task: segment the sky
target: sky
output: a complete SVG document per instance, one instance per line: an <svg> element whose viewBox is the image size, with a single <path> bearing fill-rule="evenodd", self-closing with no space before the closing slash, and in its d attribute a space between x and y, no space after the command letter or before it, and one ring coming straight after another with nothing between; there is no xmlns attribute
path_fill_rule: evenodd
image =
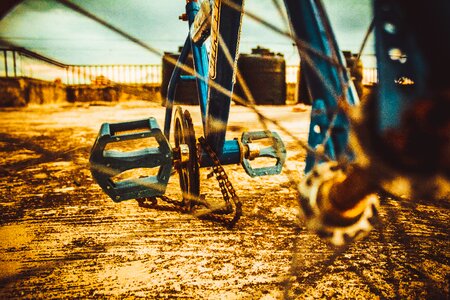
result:
<svg viewBox="0 0 450 300"><path fill-rule="evenodd" d="M51 0L26 0L5 17L0 23L0 38L67 64L161 64L161 57L153 54L128 41L93 21ZM179 20L178 16L184 12L184 1L178 0L131 0L127 1L117 0L71 0L71 1L128 33L163 51L174 52L183 44L187 34L187 23ZM370 0L323 0L333 26L341 49L357 52L372 18ZM244 17L240 45L240 53L249 53L251 49L259 45L284 54L289 65L299 62L297 52L290 40L266 28L247 17ZM245 9L281 28L285 28L285 23L273 5L272 0L246 0ZM373 55L373 36L365 53Z"/></svg>

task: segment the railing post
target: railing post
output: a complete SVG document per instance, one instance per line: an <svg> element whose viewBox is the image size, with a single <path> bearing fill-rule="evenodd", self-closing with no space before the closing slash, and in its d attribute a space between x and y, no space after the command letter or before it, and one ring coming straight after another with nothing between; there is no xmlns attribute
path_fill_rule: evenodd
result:
<svg viewBox="0 0 450 300"><path fill-rule="evenodd" d="M8 77L8 70L7 55L7 50L3 50L4 55L4 59L5 73L5 77Z"/></svg>
<svg viewBox="0 0 450 300"><path fill-rule="evenodd" d="M16 51L14 50L12 51L13 55L13 63L14 77L17 77L17 71L16 56Z"/></svg>
<svg viewBox="0 0 450 300"><path fill-rule="evenodd" d="M109 70L108 74L109 73L111 83L112 82L114 82L113 77L114 72L113 65L109 65L108 70Z"/></svg>

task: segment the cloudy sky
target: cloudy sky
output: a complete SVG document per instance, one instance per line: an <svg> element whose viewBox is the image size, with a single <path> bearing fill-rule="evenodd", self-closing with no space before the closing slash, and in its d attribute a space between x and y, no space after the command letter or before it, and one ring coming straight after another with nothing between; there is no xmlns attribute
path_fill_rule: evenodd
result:
<svg viewBox="0 0 450 300"><path fill-rule="evenodd" d="M145 50L81 15L51 0L25 0L0 22L0 37L11 42L68 64L110 64L114 63L129 64L160 63L161 58ZM184 11L184 1L178 0L151 1L147 0L131 0L127 1L115 0L71 0L73 2L130 34L163 51L176 51L183 43L187 33L187 23L178 20L178 16ZM323 0L335 30L341 49L358 50L372 17L370 12L371 0ZM295 63L298 58L291 41L264 27L252 20L244 18L241 40L241 52L248 53L250 49L258 45L269 48L274 52L283 52L289 63ZM245 8L279 27L284 27L284 23L270 0L246 0ZM365 53L373 54L373 38Z"/></svg>

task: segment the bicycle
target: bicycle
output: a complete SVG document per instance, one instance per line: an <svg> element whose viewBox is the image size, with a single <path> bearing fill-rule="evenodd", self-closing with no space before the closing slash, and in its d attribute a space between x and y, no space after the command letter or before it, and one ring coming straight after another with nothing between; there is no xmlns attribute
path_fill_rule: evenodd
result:
<svg viewBox="0 0 450 300"><path fill-rule="evenodd" d="M374 26L377 38L377 55L379 67L379 94L369 99L360 109L358 105L359 101L343 61L324 8L319 0L284 0L293 34L278 28L243 9L243 0L229 0L203 1L187 0L185 18L189 23L189 32L178 61L171 61L175 66L169 85L164 127L162 131L154 118L123 123L103 124L90 156L92 175L105 192L116 202L137 198L141 204L155 205L157 198L172 202L163 195L173 168L177 170L184 199L176 204L184 210L191 212L199 207L206 209L202 215L222 220L230 227L234 226L242 214L242 205L222 166L240 163L249 176L280 174L286 158L286 148L277 132L268 130L268 122L290 135L278 122L262 115L255 106L253 98L236 66L241 22L244 14L279 33L294 39L303 63L309 91L313 100L308 145L294 137L299 144L307 149L306 175L298 187L300 203L307 225L336 246L364 237L372 229L379 203L376 193L380 187L393 193L408 192L410 197L419 196L436 186L432 197L447 197L450 186L448 176L449 166L444 152L448 147L448 135L445 130L450 118L445 113L449 97L449 80L436 75L450 62L445 56L450 48L448 44L439 45L438 56L445 64L440 63L429 48L436 50L438 46L419 26L411 26L412 19L421 13L417 8L410 8L407 1L374 0ZM179 80L196 80L204 137L197 141L190 113L177 106L174 117L174 148L169 143L170 138L175 88ZM253 109L259 116L264 130L244 133L240 140L225 140L231 100ZM224 198L224 205L213 207L200 197L199 169L203 167L212 167ZM147 138L155 139L159 146L123 153L105 150L108 145L121 141L135 141ZM158 175L114 181L113 177L133 169L158 167ZM448 24L449 4L443 0L427 5L426 11L432 14L441 13L438 19L443 25ZM389 186L388 181L403 178L411 188L417 181L427 182L420 188L400 190ZM426 151L411 151L410 146L420 145L423 140L430 140L426 133L434 128L436 140ZM275 165L254 168L251 161L261 157L269 157L276 160ZM412 132L414 116L420 116L423 126L418 137ZM426 28L448 35L450 26L426 24ZM244 87L245 99L232 93L235 79ZM155 53L153 48L114 28L119 33ZM194 69L184 64L191 50L194 58ZM259 149L256 145L261 140L269 140L270 146ZM444 112L437 125L433 123L433 118L439 111ZM208 37L212 43L209 58L205 42ZM402 139L403 143L388 144L391 137ZM400 118L393 120L388 117L393 113ZM188 72L192 76L182 76L181 71Z"/></svg>

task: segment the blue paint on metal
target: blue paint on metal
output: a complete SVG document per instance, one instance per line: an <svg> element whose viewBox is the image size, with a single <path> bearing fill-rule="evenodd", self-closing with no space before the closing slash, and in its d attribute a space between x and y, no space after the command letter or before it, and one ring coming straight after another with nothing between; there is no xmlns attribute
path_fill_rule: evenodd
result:
<svg viewBox="0 0 450 300"><path fill-rule="evenodd" d="M311 124L315 125L310 129L308 137L308 143L311 145L318 145L322 144L326 137L326 135L329 125L329 123L325 101L321 99L317 99L312 103L311 114ZM325 144L325 151L330 159L336 159L333 142L331 138L329 138ZM306 160L306 170L311 170L316 162L317 157L312 157Z"/></svg>
<svg viewBox="0 0 450 300"><path fill-rule="evenodd" d="M99 134L91 151L90 158L91 172L94 178L100 186L116 203L124 200L163 195L165 192L172 168L172 151L168 141L163 134L159 127L155 118L119 123L106 123L102 124ZM145 148L133 151L126 152L110 150L105 150L106 146L118 142L136 140L146 138L153 138L158 142L158 147L152 148ZM154 168L159 167L157 176L148 176L116 181L112 180L115 176L132 169L143 168Z"/></svg>
<svg viewBox="0 0 450 300"><path fill-rule="evenodd" d="M234 83L234 65L230 65L223 48L227 48L234 64L237 57L242 13L219 1L215 1L213 10L211 34L211 58L209 70L209 76L212 81L230 92L224 93L214 88L209 88L209 96L207 110L205 133L207 142L216 153L220 156L223 150L228 120L231 101L231 97ZM230 0L235 4L241 6L243 1L241 0ZM220 36L224 44L224 47L218 45Z"/></svg>
<svg viewBox="0 0 450 300"><path fill-rule="evenodd" d="M237 164L241 162L240 148L238 140L225 140L222 152L220 156L218 156L219 160L222 165ZM201 167L210 167L214 166L213 162L206 151L202 151L201 155L200 164Z"/></svg>
<svg viewBox="0 0 450 300"><path fill-rule="evenodd" d="M209 62L207 50L204 44L200 45L196 44L188 37L183 48L169 83L167 101L166 115L164 131L165 136L169 137L174 95L175 90L178 80L191 80L195 78L197 81L197 88L205 135L209 132L213 132L209 141L213 141L215 145L221 145L218 152L214 147L220 161L223 165L233 164L237 164L241 162L241 150L237 141L233 140L225 141L224 139L226 131L231 95L224 95L217 91L213 92L212 100L207 101L211 96L208 92L208 82ZM221 8L221 16L233 16L234 19L233 28L231 28L225 18L224 24L221 28L225 42L233 54L233 60L236 56L237 51L238 35L241 15L234 10L226 6ZM231 90L233 85L233 67L231 67L225 57L222 49L218 49L220 57L215 61L217 65L217 70L220 71L219 80L215 82L220 84L226 89ZM178 66L185 62L191 48L193 53L195 76L189 75L181 75L181 70ZM186 6L186 13L188 17L189 25L191 27L200 8L197 2L189 2ZM214 165L207 153L203 152L200 154L201 160L201 167L210 167ZM208 128L212 128L213 122L217 117L225 127L218 131L212 130L208 131ZM211 109L207 110L208 105L216 107L215 111ZM206 124L208 118L210 123ZM222 31L227 31L226 35ZM238 17L239 22L235 21ZM219 102L223 100L226 102Z"/></svg>
<svg viewBox="0 0 450 300"><path fill-rule="evenodd" d="M242 135L241 140L243 147L247 147L253 142L265 139L269 139L271 141L272 145L265 147L260 149L258 155L252 159L260 157L267 157L276 159L275 165L255 168L251 165L250 160L243 156L242 165L247 174L252 177L270 175L280 174L283 166L286 159L286 149L282 140L280 136L276 132L266 131L255 131L253 132L244 132Z"/></svg>
<svg viewBox="0 0 450 300"><path fill-rule="evenodd" d="M191 48L190 36L188 36L185 42L179 57L175 66L169 82L166 100L165 122L164 125L164 134L168 140L170 137L170 131L173 111L173 107L175 96L176 87L180 78L182 67L185 63Z"/></svg>
<svg viewBox="0 0 450 300"><path fill-rule="evenodd" d="M185 81L194 81L198 78L196 76L192 75L180 75L180 80Z"/></svg>
<svg viewBox="0 0 450 300"><path fill-rule="evenodd" d="M193 55L194 69L196 73L197 89L199 102L202 118L203 127L205 127L206 119L208 92L208 54L207 50L206 45L202 44L200 45L193 42L191 37L190 37L192 53ZM200 8L199 2L189 2L186 6L186 13L188 17L189 27L191 27Z"/></svg>
<svg viewBox="0 0 450 300"><path fill-rule="evenodd" d="M404 12L400 4L393 1L376 1L374 5L375 20L376 47L378 70L378 75L379 83L378 87L377 108L378 112L377 129L378 133L381 134L391 129L401 128L402 114L411 106L411 104L425 94L427 80L430 75L419 47L410 27L405 22ZM415 84L406 85L402 85L399 81L407 78Z"/></svg>
<svg viewBox="0 0 450 300"><path fill-rule="evenodd" d="M333 128L330 132L331 136L325 147L326 154L333 159L343 156L352 157L347 148L349 129L349 121L343 112L339 112L338 99L344 95L347 102L352 105L358 102L358 97L351 86L343 91L341 82L348 83L349 77L345 69L330 63L322 57L303 48L302 43L297 43L300 55L303 59L304 73L307 79L309 89L314 102L320 101L312 107L321 110L320 116L311 115L310 132L308 143L313 149L324 142L325 134L329 127ZM324 9L319 0L285 0L286 7L291 21L293 30L297 38L328 57L343 66L341 54ZM308 153L305 171L308 172L316 160L314 153ZM313 128L320 128L320 133L316 134Z"/></svg>
<svg viewBox="0 0 450 300"><path fill-rule="evenodd" d="M279 135L275 132L259 131L255 132L247 132L243 133L240 144L236 139L232 140L225 140L222 152L218 157L221 165L238 164L242 164L245 170L251 177L267 175L279 174L281 171L286 158L286 149ZM244 158L242 152L244 147L253 141L257 141L263 139L272 139L272 145L260 149L260 154L256 157L268 157L276 159L276 165L258 168L253 168L248 159ZM200 155L200 167L211 167L215 165L207 152L202 151Z"/></svg>
<svg viewBox="0 0 450 300"><path fill-rule="evenodd" d="M250 176L277 174L281 172L281 168L285 160L286 150L280 138L276 133L258 132L247 133L243 134L243 143L233 140L225 140L234 79L234 73L238 50L242 13L218 1L214 3L216 16L211 20L212 44L212 63L209 64L206 46L199 43L193 43L189 35L186 40L169 81L166 105L164 132L162 132L154 118L136 121L110 124L106 123L102 125L100 132L91 152L90 162L92 175L105 192L116 202L130 199L159 196L164 194L171 173L173 156L169 141L175 92L179 80L196 80L204 131L207 141L218 155L221 164L225 165L243 163L245 169ZM243 144L247 144L251 141L269 137L273 139L273 146L261 149L259 157L271 157L277 159L277 163L273 166L262 168L252 168L248 160L243 158ZM130 152L124 152L105 150L108 144L124 141L138 140L144 138L155 138L158 143L158 147L152 148L145 148ZM115 180L120 173L137 168L158 168L158 174L154 176L148 176L123 180ZM186 10L190 28L199 10L198 2L191 1L186 4ZM191 49L193 54L195 75L180 75ZM215 166L208 153L202 152L200 156L200 167L206 167ZM215 84L221 86L224 90L209 89L207 80L213 80ZM232 0L235 4L242 5L243 0ZM226 50L231 55L232 65L227 57ZM219 35L225 46L219 46ZM212 76L209 70L213 70ZM223 94L223 90L229 91Z"/></svg>

